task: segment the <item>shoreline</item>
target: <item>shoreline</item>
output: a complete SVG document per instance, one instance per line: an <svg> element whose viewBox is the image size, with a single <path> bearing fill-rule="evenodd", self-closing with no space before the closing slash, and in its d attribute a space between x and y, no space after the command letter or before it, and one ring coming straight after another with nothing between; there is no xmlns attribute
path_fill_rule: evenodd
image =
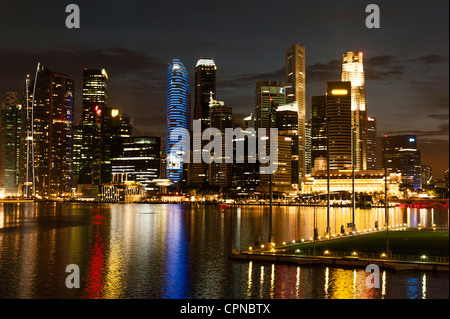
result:
<svg viewBox="0 0 450 319"><path fill-rule="evenodd" d="M191 202L187 201L177 202L153 201L140 201L132 202L116 201L101 201L65 200L45 200L23 199L1 199L0 203L64 203L93 204L166 204L189 205L193 205L218 206L223 205L231 207L252 206L270 206L270 203L231 203L209 202ZM304 207L327 207L327 204L307 203L278 203L274 202L272 206L276 207L295 206ZM380 204L378 205L367 205L369 206L356 205L356 208L369 210L372 208L385 208L385 204ZM330 207L348 208L352 208L352 204L331 204ZM394 208L405 204L397 202L388 204L388 208ZM404 201L411 202L411 206L416 202L420 202L422 203L427 200L417 199L419 200L401 200ZM433 202L448 202L448 199L432 199Z"/></svg>
<svg viewBox="0 0 450 319"><path fill-rule="evenodd" d="M387 269L399 271L406 270L441 272L449 272L449 263L410 262L406 261L387 261L382 259L368 258L361 258L348 256L342 257L306 256L297 256L269 253L259 253L237 252L230 254L229 258L234 260L247 262L249 261L270 262L301 265L319 265L343 267L352 267L365 268L370 264L374 264L383 269Z"/></svg>

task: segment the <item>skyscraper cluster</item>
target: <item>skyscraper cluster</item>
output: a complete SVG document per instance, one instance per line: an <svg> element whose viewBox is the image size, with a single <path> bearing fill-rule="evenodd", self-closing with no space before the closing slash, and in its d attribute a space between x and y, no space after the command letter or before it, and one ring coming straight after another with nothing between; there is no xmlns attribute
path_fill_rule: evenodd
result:
<svg viewBox="0 0 450 319"><path fill-rule="evenodd" d="M5 100L2 104L0 116L0 183L4 194L19 195L29 198L59 198L79 195L101 200L101 186L120 181L133 181L141 183L146 190L157 190L151 181L160 177L160 137L132 137L132 120L127 114L120 114L119 109L108 106L108 75L106 69L84 69L83 74L82 110L79 123L74 124L74 108L75 86L72 76L51 71L39 63L35 75L25 78L23 94L16 92L7 92Z"/></svg>
<svg viewBox="0 0 450 319"><path fill-rule="evenodd" d="M202 132L208 128L219 128L223 135L225 128L252 127L256 131L260 128L277 128L279 133L278 168L271 180L266 176L258 174L258 163L253 164L245 162L245 166L224 164L208 164L203 161L184 163L185 170L181 168L179 159L167 160L167 175L175 165L179 171L177 178L170 178L174 183L182 181L185 185L199 187L218 185L238 190L256 190L267 191L267 185L271 182L279 192L286 192L298 191L308 177L328 168L334 171L356 169L360 175L365 171L374 171L383 167L383 163L380 159L375 116L368 116L367 110L363 52L349 51L342 55L341 81L327 81L323 95L310 96L309 117L306 102L306 73L305 68L306 58L305 47L296 43L285 50L285 79L262 79L256 82L255 91L255 110L247 118L247 127L244 120L233 116L231 107L216 98L216 79L217 65L212 58L199 58L194 71L194 111L190 118L183 117L183 123L200 120ZM209 152L203 148L210 141L202 139L202 135L192 131L192 140L202 146L200 150L194 148L191 156L201 156L200 152ZM180 104L167 103L168 113L179 111ZM179 90L179 86L171 82L173 87L168 87L168 95ZM190 102L186 97L185 111L190 115ZM171 126L181 125L173 119L170 125L168 121L168 133ZM184 73L184 88L189 81L188 75ZM398 168L388 168L392 172L400 172ZM404 181L409 183L412 179L404 177ZM167 142L167 152L172 146ZM173 69L169 68L168 80ZM190 96L188 92L183 92L185 96ZM414 187L420 185L415 182Z"/></svg>
<svg viewBox="0 0 450 319"><path fill-rule="evenodd" d="M74 111L75 84L72 76L54 72L39 64L34 75L25 77L23 92L7 92L0 110L0 186L4 193L43 198L66 196L77 194L93 198L101 196L103 186L116 183L139 183L147 192L158 192L155 180L165 178L177 189L190 187L228 189L240 192L251 191L267 193L272 185L275 193L297 193L312 175L322 176L327 169L334 171L357 170L359 175L382 168L387 164L390 172L401 174L403 183L420 189L420 153L417 149L415 136L402 136L381 140L377 137L376 118L367 114L363 52L350 51L343 53L341 80L325 82L323 94L311 96L308 115L306 101L306 54L304 45L294 44L285 50L285 79L261 79L255 83L254 111L243 119L233 115L233 108L217 96L216 80L218 67L213 58L200 57L193 70L193 89L190 88L189 71L180 59L172 59L167 70L166 130L165 147L161 146L161 137L132 135L132 118L109 104L108 97L108 72L104 69L83 69L81 120L75 124ZM261 162L248 160L257 156L248 149L248 137L233 135L232 145L235 162L229 162L226 152L225 131L229 129L243 133L252 128L255 136L260 128L268 130L278 129L277 171L272 175L260 174ZM213 138L205 139L201 133L208 129L216 129L222 139L221 150L213 150L209 147ZM221 161L206 162L204 158L210 155ZM243 154L237 151L240 141L245 145ZM107 189L111 197L119 197L111 187ZM237 165L235 156L242 156ZM268 144L268 136L257 136L265 139Z"/></svg>

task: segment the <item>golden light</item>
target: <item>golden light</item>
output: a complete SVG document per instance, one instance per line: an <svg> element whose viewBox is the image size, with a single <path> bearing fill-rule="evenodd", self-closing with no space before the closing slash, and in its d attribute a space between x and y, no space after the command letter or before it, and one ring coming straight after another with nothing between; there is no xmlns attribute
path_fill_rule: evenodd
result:
<svg viewBox="0 0 450 319"><path fill-rule="evenodd" d="M250 245L249 250L250 251L252 251L252 247Z"/></svg>
<svg viewBox="0 0 450 319"><path fill-rule="evenodd" d="M111 114L112 117L117 117L119 114L119 110L117 109L112 109Z"/></svg>
<svg viewBox="0 0 450 319"><path fill-rule="evenodd" d="M264 248L266 246L262 245L261 244L261 248Z"/></svg>
<svg viewBox="0 0 450 319"><path fill-rule="evenodd" d="M286 245L286 242L281 243L284 245Z"/></svg>
<svg viewBox="0 0 450 319"><path fill-rule="evenodd" d="M327 251L326 249L324 252L325 255L328 255L329 253L328 249Z"/></svg>
<svg viewBox="0 0 450 319"><path fill-rule="evenodd" d="M332 95L346 95L348 94L348 90L342 89L335 89L331 91Z"/></svg>
<svg viewBox="0 0 450 319"><path fill-rule="evenodd" d="M353 253L352 251L352 256L357 256L358 254L355 250Z"/></svg>

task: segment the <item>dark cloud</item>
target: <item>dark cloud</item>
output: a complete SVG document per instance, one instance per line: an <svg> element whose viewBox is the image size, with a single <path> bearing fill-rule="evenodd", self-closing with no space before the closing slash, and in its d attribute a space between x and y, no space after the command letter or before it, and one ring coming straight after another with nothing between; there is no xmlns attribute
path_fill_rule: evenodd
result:
<svg viewBox="0 0 450 319"><path fill-rule="evenodd" d="M374 80L383 81L390 81L394 79L399 79L405 72L405 66L401 65L397 58L391 56L385 55L367 58L364 62L364 66L366 81Z"/></svg>
<svg viewBox="0 0 450 319"><path fill-rule="evenodd" d="M441 120L449 120L449 114L429 114L431 115L427 115L427 117L434 119Z"/></svg>
<svg viewBox="0 0 450 319"><path fill-rule="evenodd" d="M286 76L284 67L282 68L271 72L257 73L247 74L236 76L230 76L221 78L217 80L217 86L220 86L221 89L230 89L248 87L255 87L257 81L284 81Z"/></svg>
<svg viewBox="0 0 450 319"><path fill-rule="evenodd" d="M410 62L415 63L422 63L428 65L432 64L436 64L448 62L448 57L447 57L443 55L433 54L429 54L431 55L427 55L412 59L409 60Z"/></svg>
<svg viewBox="0 0 450 319"><path fill-rule="evenodd" d="M310 66L307 66L305 71L306 73L306 83L313 82L320 82L333 81L340 80L341 76L342 68L342 62L338 60L333 59L326 63L316 63Z"/></svg>

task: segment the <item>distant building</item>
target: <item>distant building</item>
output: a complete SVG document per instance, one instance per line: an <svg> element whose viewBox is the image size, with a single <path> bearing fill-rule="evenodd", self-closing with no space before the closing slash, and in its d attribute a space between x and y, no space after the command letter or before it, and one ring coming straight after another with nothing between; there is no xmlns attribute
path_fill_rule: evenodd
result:
<svg viewBox="0 0 450 319"><path fill-rule="evenodd" d="M142 136L140 137L134 137L122 144L122 152L119 156L115 155L111 160L112 166L112 182L117 183L128 181L134 181L143 185L146 192L156 192L160 190L152 181L161 177L161 137Z"/></svg>
<svg viewBox="0 0 450 319"><path fill-rule="evenodd" d="M299 186L299 165L298 152L299 148L298 143L299 143L298 128L298 109L297 104L298 103L294 102L287 105L282 105L277 107L276 112L276 126L278 129L278 135L288 137L291 139L291 181L292 185L296 190Z"/></svg>
<svg viewBox="0 0 450 319"><path fill-rule="evenodd" d="M283 82L275 81L260 81L256 83L255 100L255 127L256 131L260 128L265 128L267 129L276 127L276 110L277 106L282 105L286 105L286 100L285 85Z"/></svg>
<svg viewBox="0 0 450 319"><path fill-rule="evenodd" d="M211 99L209 104L210 112L210 128L214 128L219 130L222 136L222 154L219 153L220 163L213 162L209 165L210 169L210 184L223 187L230 187L232 184L232 170L233 164L226 162L225 151L225 128L233 128L233 123L232 108L225 105L224 101L218 101ZM218 155L214 153L214 157Z"/></svg>
<svg viewBox="0 0 450 319"><path fill-rule="evenodd" d="M235 190L240 190L241 192L248 191L253 192L259 184L260 180L259 167L259 163L256 159L256 154L250 154L249 151L248 135L242 140L236 136L233 140L233 153L234 163L232 167L232 188ZM234 129L240 128L243 135L244 135L243 131L253 127L253 116L251 115L242 119L234 117ZM243 152L239 151L243 157L238 157L237 151L238 143L242 143ZM251 161L252 156L255 156L255 162ZM251 137L256 139L256 133Z"/></svg>
<svg viewBox="0 0 450 319"><path fill-rule="evenodd" d="M255 190L265 193L269 193L270 189L270 179L272 175L273 192L288 193L293 191L292 184L292 174L291 170L292 164L292 157L291 153L292 147L292 139L289 137L278 135L278 150L277 171L271 175L269 174L260 174L260 186ZM266 139L267 143L270 143L269 139ZM264 137L258 136L259 140ZM268 166L263 164L259 164L262 166ZM267 145L267 150L269 147Z"/></svg>
<svg viewBox="0 0 450 319"><path fill-rule="evenodd" d="M17 92L6 92L6 100L1 104L0 115L0 188L3 188L5 194L10 194L14 195L18 193L19 181L19 166L21 122L21 113L22 105L19 101Z"/></svg>
<svg viewBox="0 0 450 319"><path fill-rule="evenodd" d="M384 193L385 189L384 172L383 170L365 170L363 171L355 170L355 193L362 193L372 194L377 193ZM330 170L330 192L352 192L352 170ZM302 194L315 194L313 193L323 194L327 193L327 170L317 171L307 179L303 185L302 190ZM401 178L400 174L395 174L391 173L388 177L388 190L389 196L401 196L400 188Z"/></svg>
<svg viewBox="0 0 450 319"><path fill-rule="evenodd" d="M311 174L312 168L311 148L312 147L311 122L308 120L305 124L305 163L306 171L305 169L306 174Z"/></svg>
<svg viewBox="0 0 450 319"><path fill-rule="evenodd" d="M449 169L447 169L444 174L445 186L446 189L449 189Z"/></svg>
<svg viewBox="0 0 450 319"><path fill-rule="evenodd" d="M190 104L189 106L189 79L187 70L183 63L178 59L173 59L170 64L167 75L167 104L166 149L166 176L174 183L178 183L182 181L183 177L183 158L188 150L187 151L186 144L183 149L172 153L172 148L180 141L171 139L170 135L174 129L181 128L189 131Z"/></svg>
<svg viewBox="0 0 450 319"><path fill-rule="evenodd" d="M412 187L415 189L422 189L421 172L421 153L417 148L417 139L415 135L399 135L397 136L388 136L382 139L382 153L379 158L383 158L382 165L383 169L385 166L384 155L384 151L386 147L387 161L387 167L389 172L394 173L401 173L403 183Z"/></svg>
<svg viewBox="0 0 450 319"><path fill-rule="evenodd" d="M433 176L432 175L432 170L431 166L427 165L421 165L421 175L422 187L424 187L431 184Z"/></svg>
<svg viewBox="0 0 450 319"><path fill-rule="evenodd" d="M124 181L122 182L115 182L104 184L100 186L100 200L104 202L136 202L142 200L145 196L145 191L144 187L141 183L134 181Z"/></svg>
<svg viewBox="0 0 450 319"><path fill-rule="evenodd" d="M197 62L195 69L195 86L194 90L195 94L194 113L194 120L201 120L201 132L210 127L210 110L209 106L211 94L214 99L216 99L216 78L217 66L212 58L206 58L202 57ZM190 181L193 186L202 186L209 183L209 165L203 161L199 163L192 163L189 165L191 170L191 176ZM194 133L192 137L194 139L201 145L201 150L209 142L201 139L201 137Z"/></svg>
<svg viewBox="0 0 450 319"><path fill-rule="evenodd" d="M326 158L327 154L327 133L326 110L326 94L321 96L312 96L310 99L310 113L311 135L311 166L314 167L315 165L315 160L318 158Z"/></svg>
<svg viewBox="0 0 450 319"><path fill-rule="evenodd" d="M367 153L366 158L367 166L367 170L374 170L378 168L377 159L377 144L376 146L377 140L377 139L376 117L367 117L367 142L366 151Z"/></svg>
<svg viewBox="0 0 450 319"><path fill-rule="evenodd" d="M105 107L102 112L101 131L101 184L112 182L112 166L111 162L113 158L117 158L123 154L123 150L124 144L131 141L132 131L132 124L131 119L128 115L119 113L119 109L109 107Z"/></svg>

